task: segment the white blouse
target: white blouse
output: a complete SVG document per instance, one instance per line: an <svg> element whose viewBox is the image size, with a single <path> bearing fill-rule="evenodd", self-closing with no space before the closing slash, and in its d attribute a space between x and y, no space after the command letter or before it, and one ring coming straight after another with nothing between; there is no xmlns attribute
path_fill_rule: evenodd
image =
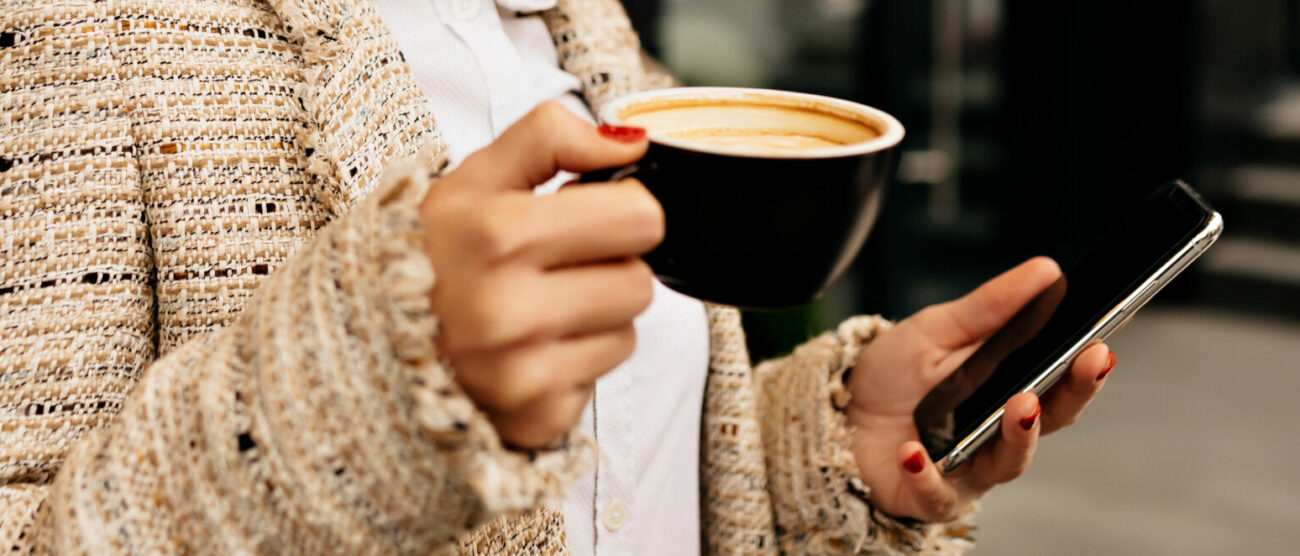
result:
<svg viewBox="0 0 1300 556"><path fill-rule="evenodd" d="M577 555L698 554L700 548L698 471L700 423L708 358L708 327L702 303L655 283L654 301L635 321L638 346L629 360L597 381L593 398L578 428L596 440L602 454L595 471L572 486L562 505L569 548ZM487 144L539 103L554 98L588 121L595 121L579 95L580 80L559 68L558 56L544 22L532 13L555 6L553 0L378 0L378 11L392 31L421 89L425 93L454 163ZM553 192L567 177L559 175L540 191Z"/></svg>

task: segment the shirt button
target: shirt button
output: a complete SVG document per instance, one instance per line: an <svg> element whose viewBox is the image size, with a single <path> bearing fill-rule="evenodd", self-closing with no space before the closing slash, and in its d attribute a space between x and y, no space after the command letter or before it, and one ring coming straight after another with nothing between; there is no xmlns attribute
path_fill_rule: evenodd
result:
<svg viewBox="0 0 1300 556"><path fill-rule="evenodd" d="M480 9L480 0L451 0L452 13L454 17L462 21L468 21L472 20L477 16Z"/></svg>
<svg viewBox="0 0 1300 556"><path fill-rule="evenodd" d="M611 532L617 532L626 522L628 515L628 509L626 505L619 501L615 501L608 506L605 510L602 519L605 528Z"/></svg>

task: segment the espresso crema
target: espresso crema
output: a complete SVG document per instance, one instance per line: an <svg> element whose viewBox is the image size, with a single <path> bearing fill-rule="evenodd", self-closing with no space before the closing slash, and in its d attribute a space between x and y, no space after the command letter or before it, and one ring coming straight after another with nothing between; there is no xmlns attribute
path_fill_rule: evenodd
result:
<svg viewBox="0 0 1300 556"><path fill-rule="evenodd" d="M825 149L869 141L882 135L877 129L855 115L830 106L804 102L786 97L771 97L755 96L732 99L662 98L633 103L619 110L619 119L626 124L646 128L651 135L671 138L705 147L720 147L728 150L749 152L760 155Z"/></svg>

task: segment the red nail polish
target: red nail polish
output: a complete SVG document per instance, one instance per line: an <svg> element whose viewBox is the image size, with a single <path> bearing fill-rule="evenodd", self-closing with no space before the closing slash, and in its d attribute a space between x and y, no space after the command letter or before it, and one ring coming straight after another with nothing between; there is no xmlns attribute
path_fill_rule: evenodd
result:
<svg viewBox="0 0 1300 556"><path fill-rule="evenodd" d="M597 128L598 132L604 137L622 142L630 143L639 141L644 138L646 134L646 130L640 127L620 126L615 126L607 124L603 124Z"/></svg>
<svg viewBox="0 0 1300 556"><path fill-rule="evenodd" d="M924 455L921 451L917 451L903 462L903 467L909 472L914 474L919 473L924 469L925 463Z"/></svg>
<svg viewBox="0 0 1300 556"><path fill-rule="evenodd" d="M1023 418L1019 422L1019 424L1022 429L1027 431L1032 429L1041 413L1041 405L1036 405L1035 409L1033 413Z"/></svg>
<svg viewBox="0 0 1300 556"><path fill-rule="evenodd" d="M1108 362L1106 366L1101 373L1097 376L1096 380L1099 381L1103 380L1111 371L1115 367L1117 359L1114 352L1110 352L1108 358Z"/></svg>

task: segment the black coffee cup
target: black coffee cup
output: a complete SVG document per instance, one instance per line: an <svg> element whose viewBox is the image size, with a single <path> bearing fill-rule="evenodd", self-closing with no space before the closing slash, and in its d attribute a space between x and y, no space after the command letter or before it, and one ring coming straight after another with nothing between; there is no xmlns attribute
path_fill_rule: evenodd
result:
<svg viewBox="0 0 1300 556"><path fill-rule="evenodd" d="M662 204L666 219L665 241L644 257L662 283L680 292L705 301L751 308L777 308L809 303L825 293L850 265L874 224L895 165L897 146L905 133L901 124L892 116L868 106L829 97L763 89L692 87L650 91L622 97L605 105L599 115L603 124L645 127L651 144L647 153L638 163L597 178L611 180L631 176L641 181Z"/></svg>

